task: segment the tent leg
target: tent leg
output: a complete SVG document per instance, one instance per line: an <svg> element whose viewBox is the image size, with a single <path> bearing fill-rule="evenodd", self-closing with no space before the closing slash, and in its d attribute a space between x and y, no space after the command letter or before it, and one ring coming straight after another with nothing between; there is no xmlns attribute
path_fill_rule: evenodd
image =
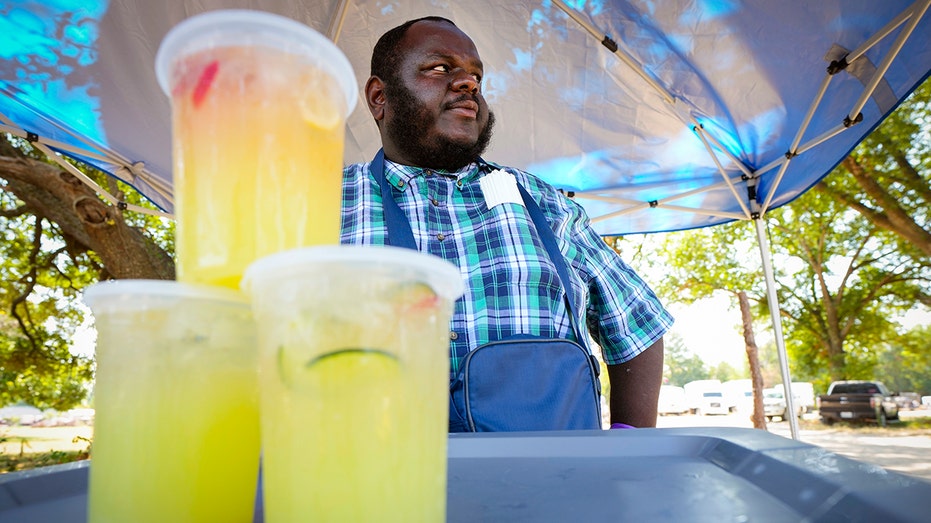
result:
<svg viewBox="0 0 931 523"><path fill-rule="evenodd" d="M771 252L766 233L765 223L763 218L754 219L760 249L762 264L766 281L767 299L773 323L773 327L785 393L786 408L792 439L799 440L798 418L793 414L796 412L794 396L791 387L791 379L781 323L780 309L775 287L775 280L771 260Z"/></svg>

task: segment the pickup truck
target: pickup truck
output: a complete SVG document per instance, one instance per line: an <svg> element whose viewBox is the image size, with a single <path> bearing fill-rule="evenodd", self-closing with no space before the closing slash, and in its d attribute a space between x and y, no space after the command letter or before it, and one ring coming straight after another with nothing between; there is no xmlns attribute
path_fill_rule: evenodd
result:
<svg viewBox="0 0 931 523"><path fill-rule="evenodd" d="M898 419L898 408L893 396L882 382L876 381L857 381L838 381L831 384L826 394L818 396L818 405L822 422L829 425L837 421L874 421L881 426L885 426L888 419Z"/></svg>

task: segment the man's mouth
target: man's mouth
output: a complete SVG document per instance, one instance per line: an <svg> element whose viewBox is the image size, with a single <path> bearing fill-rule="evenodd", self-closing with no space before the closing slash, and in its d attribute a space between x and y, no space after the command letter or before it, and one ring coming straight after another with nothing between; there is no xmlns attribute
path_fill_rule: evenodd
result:
<svg viewBox="0 0 931 523"><path fill-rule="evenodd" d="M470 99L462 99L451 103L446 106L446 109L455 114L461 116L474 119L477 117L479 107L478 103Z"/></svg>

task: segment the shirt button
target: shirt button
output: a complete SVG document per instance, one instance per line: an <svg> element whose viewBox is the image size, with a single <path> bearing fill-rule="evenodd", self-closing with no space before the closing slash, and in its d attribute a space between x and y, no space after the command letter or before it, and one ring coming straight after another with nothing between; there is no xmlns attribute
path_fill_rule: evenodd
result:
<svg viewBox="0 0 931 523"><path fill-rule="evenodd" d="M456 184L457 186L457 187L461 188L463 184L462 180L457 180Z"/></svg>
<svg viewBox="0 0 931 523"><path fill-rule="evenodd" d="M399 180L398 183L398 187L403 187L405 184L406 183L402 180Z"/></svg>
<svg viewBox="0 0 931 523"><path fill-rule="evenodd" d="M439 206L439 204L438 200L434 198L434 199L431 200L432 205L437 206Z"/></svg>
<svg viewBox="0 0 931 523"><path fill-rule="evenodd" d="M437 239L441 241L445 239L445 235L441 233L438 233L436 236Z"/></svg>
<svg viewBox="0 0 931 523"><path fill-rule="evenodd" d="M449 334L450 339L452 340L456 340L458 339L458 335L456 332L452 331Z"/></svg>
<svg viewBox="0 0 931 523"><path fill-rule="evenodd" d="M425 170L424 173L424 175L428 177L433 176L433 171L429 170Z"/></svg>

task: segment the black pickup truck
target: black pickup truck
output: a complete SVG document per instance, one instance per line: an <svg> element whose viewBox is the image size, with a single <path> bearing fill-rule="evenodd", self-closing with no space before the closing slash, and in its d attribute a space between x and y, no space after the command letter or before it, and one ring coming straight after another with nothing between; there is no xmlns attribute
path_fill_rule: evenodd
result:
<svg viewBox="0 0 931 523"><path fill-rule="evenodd" d="M818 406L822 422L830 425L837 421L875 421L881 426L885 426L888 419L898 419L898 407L892 395L882 382L874 381L858 381L838 381L831 384L826 394L818 396Z"/></svg>

